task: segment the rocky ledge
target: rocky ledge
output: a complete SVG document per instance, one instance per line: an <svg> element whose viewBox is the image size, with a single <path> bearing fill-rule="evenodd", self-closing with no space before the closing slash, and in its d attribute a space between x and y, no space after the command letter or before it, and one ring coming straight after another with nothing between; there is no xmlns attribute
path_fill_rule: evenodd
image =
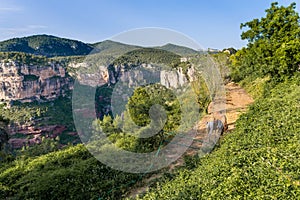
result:
<svg viewBox="0 0 300 200"><path fill-rule="evenodd" d="M72 77L66 76L66 72L64 68L58 63L54 62L50 62L46 65L34 65L20 64L14 61L4 61L6 62L0 60L0 101L12 101L31 102L36 100L40 101L51 100L65 94L65 93L73 88L73 82Z"/></svg>

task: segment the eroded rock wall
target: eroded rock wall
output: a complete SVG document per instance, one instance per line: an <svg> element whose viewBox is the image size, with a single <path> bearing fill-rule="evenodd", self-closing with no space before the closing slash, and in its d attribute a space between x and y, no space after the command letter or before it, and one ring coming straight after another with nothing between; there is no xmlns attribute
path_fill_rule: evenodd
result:
<svg viewBox="0 0 300 200"><path fill-rule="evenodd" d="M5 62L0 61L0 101L13 101L18 100L22 102L30 102L36 100L51 100L65 94L65 92L73 88L73 82L72 78L67 76L64 68L60 64L56 63L50 63L50 62L46 65L33 65L19 64L13 61Z"/></svg>

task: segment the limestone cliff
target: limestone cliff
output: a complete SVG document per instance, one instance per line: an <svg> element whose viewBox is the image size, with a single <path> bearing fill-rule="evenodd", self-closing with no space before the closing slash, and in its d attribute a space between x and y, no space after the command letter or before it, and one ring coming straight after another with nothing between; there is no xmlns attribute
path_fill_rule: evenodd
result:
<svg viewBox="0 0 300 200"><path fill-rule="evenodd" d="M50 62L46 65L34 65L20 64L17 62L11 61L0 61L0 101L13 101L18 100L22 102L30 102L36 100L51 100L56 98L61 95L65 95L65 92L73 88L73 82L71 78L66 76L65 69L59 64L54 62Z"/></svg>
<svg viewBox="0 0 300 200"><path fill-rule="evenodd" d="M138 83L142 84L145 83L159 83L169 88L177 88L182 86L191 81L195 80L195 71L193 67L187 69L186 73L184 73L182 68L174 69L170 70L162 69L158 67L151 64L144 64L137 66L113 65L107 66L109 67L101 66L92 72L83 69L89 69L88 63L80 63L74 64L74 63L69 65L69 67L74 68L81 68L78 70L76 75L74 74L81 84L93 86L100 86L106 84L115 84L120 81L126 83L130 87L137 86Z"/></svg>

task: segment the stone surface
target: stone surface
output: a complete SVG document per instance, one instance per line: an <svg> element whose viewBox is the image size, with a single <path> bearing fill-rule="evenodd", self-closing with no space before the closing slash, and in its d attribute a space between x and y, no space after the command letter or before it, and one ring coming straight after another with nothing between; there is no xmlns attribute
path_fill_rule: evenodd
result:
<svg viewBox="0 0 300 200"><path fill-rule="evenodd" d="M196 72L194 68L190 67L187 71L187 73L184 73L182 68L167 70L163 69L159 71L156 66L149 64L143 64L139 66L111 65L107 67L101 65L96 72L90 72L87 70L79 70L76 75L76 79L77 78L81 84L93 86L100 86L106 84L116 84L117 82L121 82L125 83L129 87L134 87L140 84L149 83L159 83L169 88L177 88L182 86L186 84L191 81L194 81ZM68 66L74 68L88 69L89 67L87 63L79 63L75 64L73 63Z"/></svg>
<svg viewBox="0 0 300 200"><path fill-rule="evenodd" d="M33 65L19 64L13 61L5 62L0 61L0 101L13 101L18 100L22 102L31 102L35 100L51 100L65 94L65 92L73 88L73 83L72 78L67 76L64 68L60 64L56 63L49 63L46 65Z"/></svg>
<svg viewBox="0 0 300 200"><path fill-rule="evenodd" d="M67 127L63 125L53 125L43 126L27 125L23 125L21 126L9 126L8 129L10 136L10 140L9 138L8 143L14 148L20 148L24 146L24 145L28 145L30 146L32 145L41 143L43 134L45 137L55 138L61 134L67 129ZM27 136L32 136L29 138L16 138L15 135L16 133L21 134L23 134Z"/></svg>

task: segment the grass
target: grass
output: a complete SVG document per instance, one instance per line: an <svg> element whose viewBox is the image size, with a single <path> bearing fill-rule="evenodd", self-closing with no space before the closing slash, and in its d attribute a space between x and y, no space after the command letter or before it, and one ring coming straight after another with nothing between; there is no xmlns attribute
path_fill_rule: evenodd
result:
<svg viewBox="0 0 300 200"><path fill-rule="evenodd" d="M183 169L176 178L171 179L161 182L143 197L137 199L245 199L297 199L300 195L299 178L300 160L300 147L299 98L300 94L299 77L297 74L294 78L278 85L272 89L262 98L257 99L248 112L242 115L237 121L236 128L231 134L224 137L220 142L219 146L209 155L203 158L197 163L197 167L192 170Z"/></svg>

